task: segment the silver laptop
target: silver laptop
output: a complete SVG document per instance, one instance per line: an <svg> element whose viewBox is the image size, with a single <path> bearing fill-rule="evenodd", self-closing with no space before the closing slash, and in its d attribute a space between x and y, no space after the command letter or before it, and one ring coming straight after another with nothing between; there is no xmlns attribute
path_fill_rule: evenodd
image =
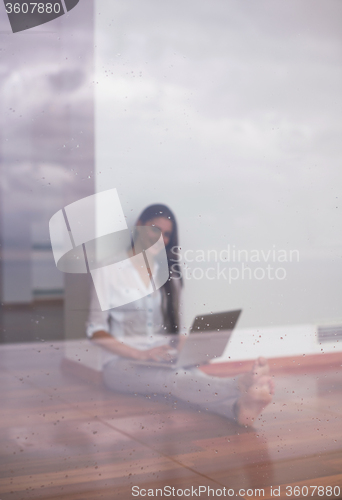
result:
<svg viewBox="0 0 342 500"><path fill-rule="evenodd" d="M133 361L141 365L161 367L168 369L176 369L182 367L197 366L209 363L209 361L222 355L229 340L240 315L242 310L234 310L236 311L223 312L200 316L196 316L194 321L190 330L190 334L186 339L182 348L179 352L177 350L177 356L167 361ZM173 350L177 345L179 337L174 335L169 335L170 343L170 350Z"/></svg>

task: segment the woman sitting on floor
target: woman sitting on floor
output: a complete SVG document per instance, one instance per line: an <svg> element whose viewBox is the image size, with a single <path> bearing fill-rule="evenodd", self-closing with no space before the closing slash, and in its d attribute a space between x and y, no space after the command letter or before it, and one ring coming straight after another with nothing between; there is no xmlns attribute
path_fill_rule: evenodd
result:
<svg viewBox="0 0 342 500"><path fill-rule="evenodd" d="M179 335L178 349L185 338L180 331L180 297L182 285L180 274L174 278L170 277L160 289L155 291L151 289L150 277L134 257L136 249L145 248L149 241L155 241L157 232L162 234L166 250L167 260L171 260L171 249L178 246L177 222L171 210L164 205L153 205L146 208L139 217L135 236L135 248L129 249L120 267L125 270L125 282L122 282L122 271L119 276L103 267L97 271L97 292L106 297L108 304L122 303L130 301L124 305L102 312L94 290L92 297L90 314L87 331L89 338L105 349L109 355L103 367L103 379L107 387L115 391L146 395L155 393L173 396L198 407L226 417L243 425L252 425L254 420L271 400L274 389L266 359L260 358L256 361L251 372L237 378L222 378L210 376L195 367L173 370L140 364L139 361L168 360L171 354L169 340L165 333ZM157 263L153 264L153 249L149 254L152 275L157 273ZM141 289L143 297L134 301L137 291ZM158 247L154 244L155 252L159 252ZM139 233L140 227L144 227L144 231Z"/></svg>

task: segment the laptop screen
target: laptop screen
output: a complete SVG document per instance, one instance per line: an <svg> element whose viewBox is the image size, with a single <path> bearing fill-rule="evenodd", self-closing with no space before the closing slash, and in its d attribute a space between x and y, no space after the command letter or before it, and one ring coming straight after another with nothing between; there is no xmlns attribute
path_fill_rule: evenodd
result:
<svg viewBox="0 0 342 500"><path fill-rule="evenodd" d="M240 310L228 311L203 315L199 315L195 317L193 324L190 330L190 333L197 333L209 331L231 330L235 328L237 322L242 311L241 308Z"/></svg>

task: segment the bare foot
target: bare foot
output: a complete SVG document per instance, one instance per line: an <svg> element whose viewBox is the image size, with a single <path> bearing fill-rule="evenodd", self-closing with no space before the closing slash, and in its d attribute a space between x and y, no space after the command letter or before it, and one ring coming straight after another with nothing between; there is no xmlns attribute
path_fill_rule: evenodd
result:
<svg viewBox="0 0 342 500"><path fill-rule="evenodd" d="M241 425L252 426L256 418L271 401L274 393L274 382L268 374L269 372L269 368L267 362L264 358L259 358L255 363L251 372L244 375L240 378L239 385L241 393L241 396L237 403L238 409L238 423Z"/></svg>
<svg viewBox="0 0 342 500"><path fill-rule="evenodd" d="M241 392L246 392L251 385L256 381L258 377L269 374L269 366L266 359L260 356L254 363L253 367L251 371L240 376L239 379L239 388Z"/></svg>

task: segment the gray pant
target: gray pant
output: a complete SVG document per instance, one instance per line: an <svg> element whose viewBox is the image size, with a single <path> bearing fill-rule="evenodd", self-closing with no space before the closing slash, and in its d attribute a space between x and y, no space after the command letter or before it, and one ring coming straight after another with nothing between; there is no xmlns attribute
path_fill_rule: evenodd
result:
<svg viewBox="0 0 342 500"><path fill-rule="evenodd" d="M180 368L176 370L142 365L130 362L127 358L120 358L109 362L103 367L103 377L105 385L112 390L127 393L146 395L160 394L173 396L183 401L196 405L200 408L228 418L236 421L236 403L240 395L235 378L221 378L208 375L194 367L188 368Z"/></svg>

